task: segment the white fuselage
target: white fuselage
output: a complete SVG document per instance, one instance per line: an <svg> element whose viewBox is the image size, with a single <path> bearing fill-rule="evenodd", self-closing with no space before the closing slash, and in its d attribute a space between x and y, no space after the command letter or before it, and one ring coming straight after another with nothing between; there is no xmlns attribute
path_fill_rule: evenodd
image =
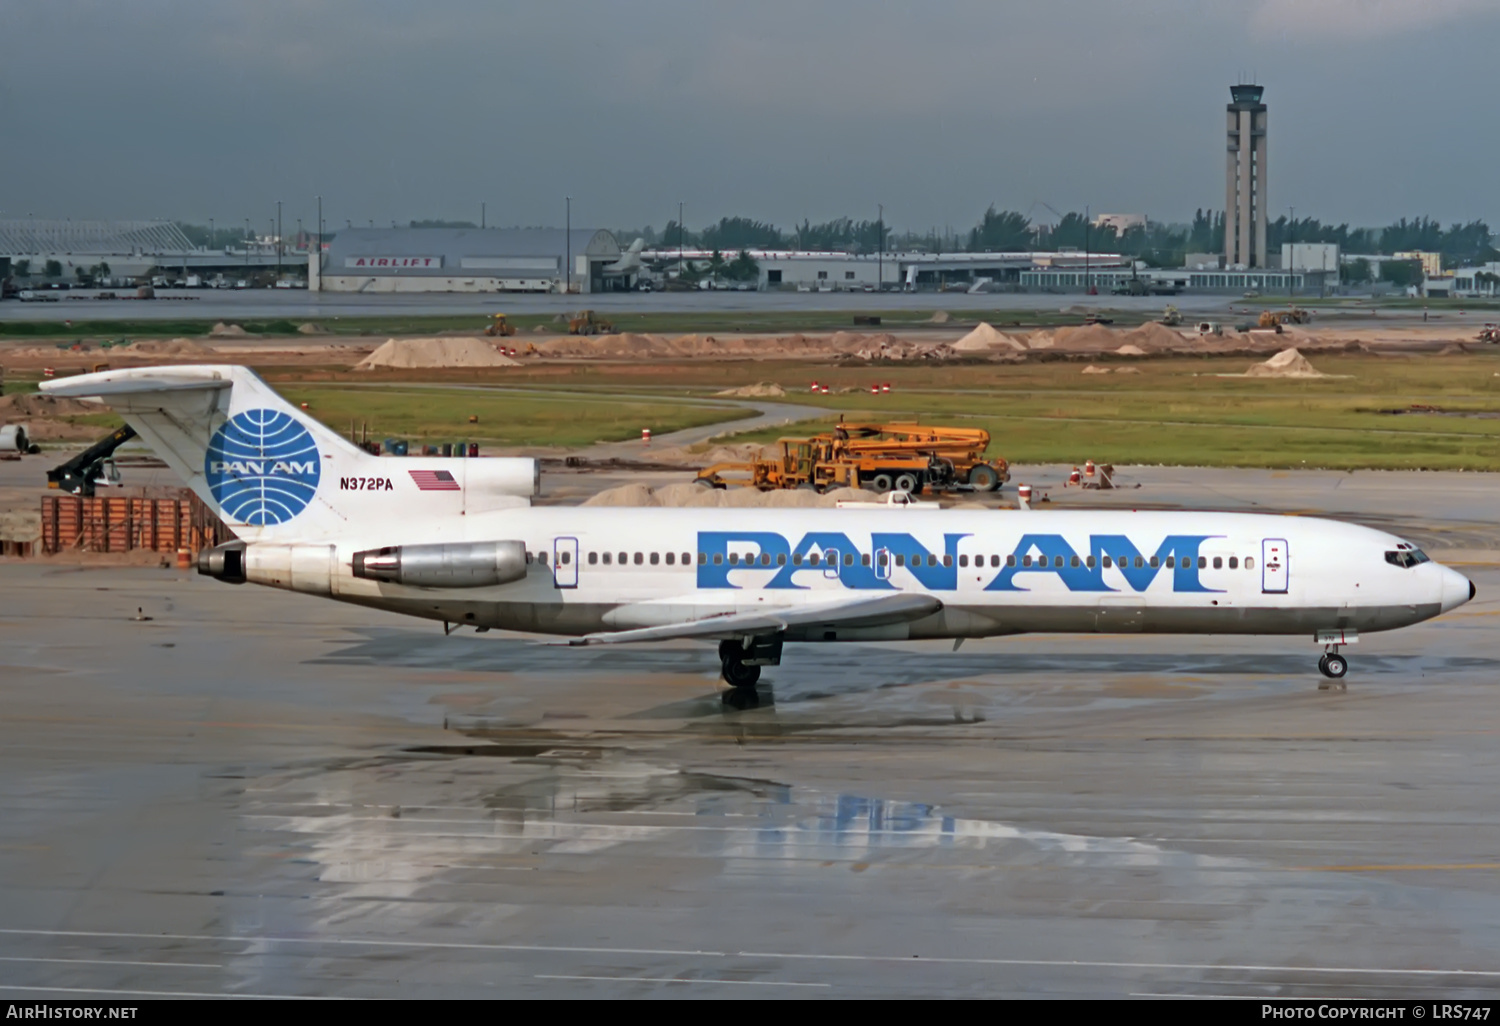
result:
<svg viewBox="0 0 1500 1026"><path fill-rule="evenodd" d="M862 595L922 593L940 600L943 608L915 622L875 627L788 631L787 640L894 640L930 637L970 637L1038 631L1312 634L1319 630L1380 631L1420 622L1468 600L1471 586L1464 576L1433 562L1398 567L1385 554L1411 548L1398 538L1369 528L1315 518L1200 512L520 507L473 515L412 517L377 531L287 546L252 544L245 560L250 580L427 618L482 626L568 635L649 627L753 610L788 609ZM500 540L523 541L531 560L525 579L492 588L416 588L355 578L350 569L353 552L375 546Z"/></svg>

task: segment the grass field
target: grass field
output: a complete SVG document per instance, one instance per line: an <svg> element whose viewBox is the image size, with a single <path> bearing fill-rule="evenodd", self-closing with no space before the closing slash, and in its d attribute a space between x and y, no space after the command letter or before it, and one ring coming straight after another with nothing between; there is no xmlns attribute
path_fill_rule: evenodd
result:
<svg viewBox="0 0 1500 1026"><path fill-rule="evenodd" d="M1077 362L974 368L958 389L935 388L940 368L919 368L908 374L878 370L864 372L865 381L891 381L895 391L879 398L863 393L805 396L805 403L844 413L851 420L917 419L983 427L992 434L991 452L1014 462L1095 462L1217 466L1500 470L1500 357L1485 355L1441 358L1319 356L1316 366L1335 377L1308 380L1220 377L1243 370L1249 359L1139 361L1137 374L1083 375ZM806 432L834 422L830 420L736 437L737 441L767 440ZM1440 407L1444 413L1382 413L1416 404ZM835 387L845 384L846 371L823 375Z"/></svg>
<svg viewBox="0 0 1500 1026"><path fill-rule="evenodd" d="M445 441L469 440L507 447L578 448L598 442L639 438L642 428L650 428L654 434L717 423L744 415L739 410L683 404L621 401L604 396L521 395L499 391L414 388L289 387L281 392L291 403L308 403L310 413L338 432L347 435L352 425L368 424L373 438L400 437L417 444L439 444Z"/></svg>
<svg viewBox="0 0 1500 1026"><path fill-rule="evenodd" d="M1315 355L1315 366L1334 377L1307 380L1228 377L1249 367L1251 357L1094 360L1102 366L1136 368L1133 374L1083 375L1079 360L1006 365L979 362L839 366L797 361L530 364L497 370L392 373L372 388L370 376L333 368L266 367L266 375L292 402L309 402L311 412L342 433L363 422L375 438L400 437L427 443L467 439L508 447L563 448L637 437L644 426L657 433L734 419L736 411L691 403L728 387L760 381L775 381L788 391L785 401L828 410L829 419L744 436L747 441L806 433L844 413L852 419L947 421L987 428L993 437L991 452L1014 462L1098 462L1205 466L1458 469L1500 471L1500 346L1464 355ZM854 392L813 396L807 385L814 379ZM893 393L875 398L867 390L873 382L891 382ZM1390 414L1416 404L1439 407L1442 412ZM492 391L471 386L488 384L534 392ZM30 381L10 380L6 390L30 389Z"/></svg>

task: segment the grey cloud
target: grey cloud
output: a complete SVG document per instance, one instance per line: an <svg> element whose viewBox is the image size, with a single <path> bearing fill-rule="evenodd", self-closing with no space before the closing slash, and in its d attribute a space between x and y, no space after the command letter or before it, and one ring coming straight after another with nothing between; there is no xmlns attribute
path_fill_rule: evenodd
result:
<svg viewBox="0 0 1500 1026"><path fill-rule="evenodd" d="M1229 82L1252 69L1265 82L1272 111L1271 202L1328 218L1369 221L1424 212L1448 219L1496 215L1487 178L1471 169L1494 165L1500 143L1474 128L1462 98L1489 95L1488 69L1500 32L1492 5L1436 0L1443 17L1418 17L1380 0L1342 46L1340 3L1212 0L1054 0L1045 4L964 0L920 4L855 0L729 4L667 0L525 3L260 0L246 4L138 0L130 4L8 3L0 39L0 129L12 158L0 170L0 211L65 216L166 216L263 221L280 197L290 217L310 218L320 192L331 224L476 215L483 199L495 223L559 223L565 193L582 223L662 225L684 200L694 223L736 212L776 221L872 214L878 201L899 226L970 225L989 203L1142 211L1173 220L1222 202L1222 111Z"/></svg>

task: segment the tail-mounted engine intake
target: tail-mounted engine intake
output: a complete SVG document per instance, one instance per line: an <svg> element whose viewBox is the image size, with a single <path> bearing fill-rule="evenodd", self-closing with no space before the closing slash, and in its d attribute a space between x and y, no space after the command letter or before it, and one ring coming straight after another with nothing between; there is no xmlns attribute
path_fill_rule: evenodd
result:
<svg viewBox="0 0 1500 1026"><path fill-rule="evenodd" d="M199 551L197 564L198 574L212 577L231 584L244 584L247 580L244 555L246 546L245 542L232 542Z"/></svg>
<svg viewBox="0 0 1500 1026"><path fill-rule="evenodd" d="M388 583L422 587L480 587L506 584L523 579L527 572L525 544L518 541L393 546L354 553L352 569L355 577Z"/></svg>

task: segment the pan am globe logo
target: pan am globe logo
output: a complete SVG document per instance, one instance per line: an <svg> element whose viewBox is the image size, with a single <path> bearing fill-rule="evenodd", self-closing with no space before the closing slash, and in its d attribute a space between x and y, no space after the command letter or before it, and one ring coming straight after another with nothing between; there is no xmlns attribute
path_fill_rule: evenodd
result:
<svg viewBox="0 0 1500 1026"><path fill-rule="evenodd" d="M303 425L287 413L270 409L251 409L234 415L213 434L205 458L205 475L211 492L231 521L256 526L270 526L288 521L303 511L315 495L320 479L320 461L315 440Z"/></svg>

